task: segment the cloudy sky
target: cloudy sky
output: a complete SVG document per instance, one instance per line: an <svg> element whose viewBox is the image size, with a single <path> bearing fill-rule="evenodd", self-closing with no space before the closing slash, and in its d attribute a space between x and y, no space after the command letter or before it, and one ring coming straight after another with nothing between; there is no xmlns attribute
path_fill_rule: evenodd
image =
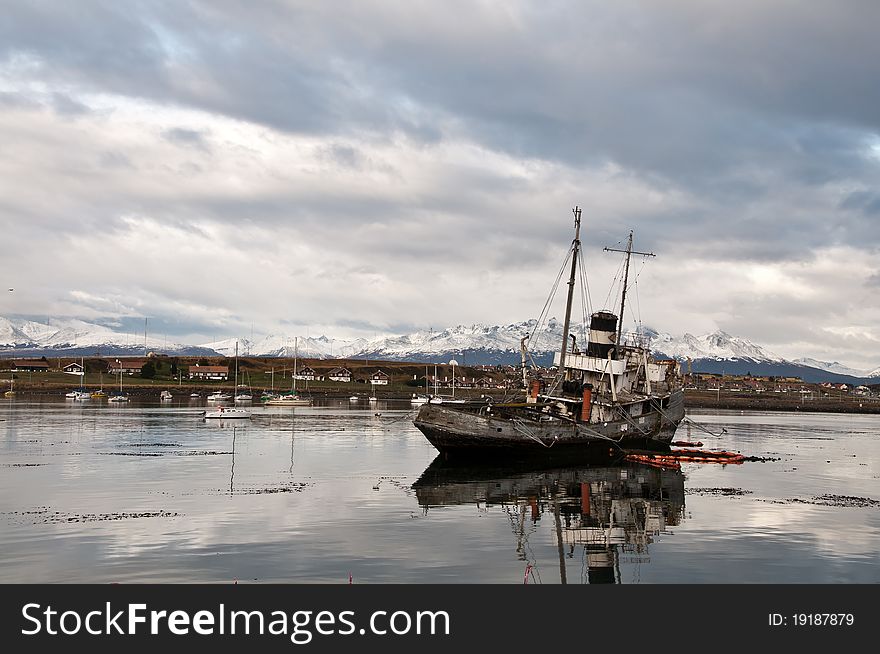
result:
<svg viewBox="0 0 880 654"><path fill-rule="evenodd" d="M631 316L660 331L698 334L719 329L753 340L786 357L810 356L868 369L880 363L880 4L873 1L481 2L400 2L22 2L6 4L0 18L0 205L2 253L2 316L69 317L124 326L150 320L157 330L191 341L275 333L369 337L465 323L503 324L538 317L572 237L571 207L582 207L584 251L594 310L604 306L620 259L604 252L634 230L636 246L658 257L634 264L639 288Z"/></svg>

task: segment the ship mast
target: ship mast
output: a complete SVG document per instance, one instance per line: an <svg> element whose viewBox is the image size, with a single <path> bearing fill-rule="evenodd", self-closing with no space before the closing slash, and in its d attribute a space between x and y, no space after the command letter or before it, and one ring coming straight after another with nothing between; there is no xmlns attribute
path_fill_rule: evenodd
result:
<svg viewBox="0 0 880 654"><path fill-rule="evenodd" d="M627 248L623 250L605 247L603 251L612 252L620 252L626 254L624 277L621 300L621 304L616 341L616 348L620 351L622 335L622 329L624 318L625 301L628 283L628 277L630 258L632 254L644 256L656 256L652 253L648 252L638 252L632 250L633 232L631 229L630 231L627 244Z"/></svg>
<svg viewBox="0 0 880 654"><path fill-rule="evenodd" d="M559 368L561 378L565 378L565 362L567 350L573 297L578 254L580 247L579 233L580 229L581 211L577 206L572 210L575 217L575 235L572 245L572 262L570 275L566 309L563 331L562 343Z"/></svg>

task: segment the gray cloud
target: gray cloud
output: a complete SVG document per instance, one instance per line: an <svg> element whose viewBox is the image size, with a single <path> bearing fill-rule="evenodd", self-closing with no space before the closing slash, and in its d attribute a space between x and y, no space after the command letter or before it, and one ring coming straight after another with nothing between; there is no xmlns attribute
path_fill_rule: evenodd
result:
<svg viewBox="0 0 880 654"><path fill-rule="evenodd" d="M173 128L164 131L162 135L169 142L185 146L194 147L206 151L210 150L206 134L202 131L183 128Z"/></svg>

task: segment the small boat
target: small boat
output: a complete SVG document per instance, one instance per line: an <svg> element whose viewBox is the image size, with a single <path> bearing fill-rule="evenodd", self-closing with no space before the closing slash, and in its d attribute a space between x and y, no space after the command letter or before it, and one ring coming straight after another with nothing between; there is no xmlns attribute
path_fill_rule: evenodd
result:
<svg viewBox="0 0 880 654"><path fill-rule="evenodd" d="M298 349L298 340L296 338L294 352L294 366L292 378L292 387L290 392L282 395L276 395L264 401L264 405L279 406L312 406L312 400L300 396L296 389Z"/></svg>
<svg viewBox="0 0 880 654"><path fill-rule="evenodd" d="M357 402L359 399L359 397L357 396L351 396L350 398L349 396L349 401L353 402Z"/></svg>
<svg viewBox="0 0 880 654"><path fill-rule="evenodd" d="M119 371L119 391L113 395L108 399L108 402L120 403L129 401L128 396L124 394L123 389L123 373L121 365Z"/></svg>
<svg viewBox="0 0 880 654"><path fill-rule="evenodd" d="M193 399L201 397L199 393L191 393L189 398L193 398Z"/></svg>
<svg viewBox="0 0 880 654"><path fill-rule="evenodd" d="M160 401L168 401L173 400L173 395L170 391L166 390L163 390L160 394Z"/></svg>
<svg viewBox="0 0 880 654"><path fill-rule="evenodd" d="M242 409L220 406L215 411L206 411L204 415L204 419L250 419L252 414ZM234 388L238 386L237 377L238 379L238 341L236 341L235 348L235 371ZM230 399L227 394L224 399ZM209 400L213 396L209 396Z"/></svg>
<svg viewBox="0 0 880 654"><path fill-rule="evenodd" d="M372 403L377 402L378 400L378 398L374 396L370 396L369 398L369 402Z"/></svg>
<svg viewBox="0 0 880 654"><path fill-rule="evenodd" d="M250 419L251 417L249 412L242 409L221 406L212 411L206 411L204 414L204 419Z"/></svg>
<svg viewBox="0 0 880 654"><path fill-rule="evenodd" d="M229 394L218 391L207 396L207 401L227 401L232 398Z"/></svg>
<svg viewBox="0 0 880 654"><path fill-rule="evenodd" d="M280 397L267 400L264 404L272 406L312 406L312 399L303 398L298 395L288 394Z"/></svg>
<svg viewBox="0 0 880 654"><path fill-rule="evenodd" d="M80 389L66 394L66 398L71 398L75 400L87 400L91 399L92 395L90 392L85 390L84 385L84 376L85 372L84 359L82 356L80 366L81 370L80 375Z"/></svg>
<svg viewBox="0 0 880 654"><path fill-rule="evenodd" d="M468 403L468 399L457 398L451 397L433 396L428 399L427 403L432 404L464 404Z"/></svg>
<svg viewBox="0 0 880 654"><path fill-rule="evenodd" d="M251 394L247 393L240 393L235 395L235 401L238 402L252 401L253 398Z"/></svg>
<svg viewBox="0 0 880 654"><path fill-rule="evenodd" d="M419 405L427 403L430 399L427 395L423 395L413 394L410 403L413 405Z"/></svg>
<svg viewBox="0 0 880 654"><path fill-rule="evenodd" d="M104 399L108 396L103 390L103 373L101 373L101 384L99 389L91 393L91 397L94 399Z"/></svg>

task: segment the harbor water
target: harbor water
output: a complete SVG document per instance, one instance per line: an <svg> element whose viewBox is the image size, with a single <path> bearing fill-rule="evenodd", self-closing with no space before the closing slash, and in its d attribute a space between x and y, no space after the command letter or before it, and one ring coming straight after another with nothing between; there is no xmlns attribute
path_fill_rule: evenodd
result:
<svg viewBox="0 0 880 654"><path fill-rule="evenodd" d="M408 402L325 400L312 407L250 407L250 420L205 421L203 400L143 401L114 406L106 402L20 397L0 401L0 583L136 583L159 582L258 583L598 583L880 583L880 440L876 415L701 411L688 412L700 426L681 425L676 438L771 460L733 465L683 463L679 471L638 464L590 465L575 462L443 461L412 423L413 409Z"/></svg>

